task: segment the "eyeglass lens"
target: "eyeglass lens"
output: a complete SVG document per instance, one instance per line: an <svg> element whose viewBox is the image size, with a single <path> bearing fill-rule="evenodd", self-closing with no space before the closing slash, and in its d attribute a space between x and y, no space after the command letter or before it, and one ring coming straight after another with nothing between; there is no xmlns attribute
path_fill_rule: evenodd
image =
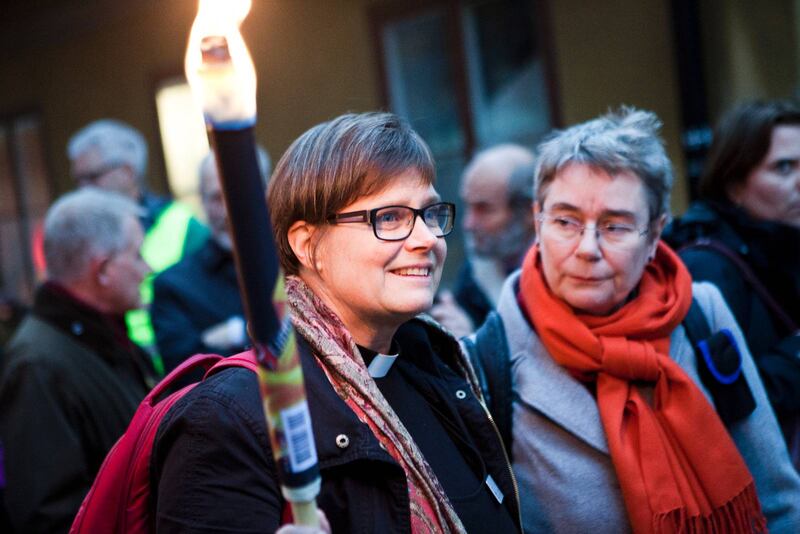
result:
<svg viewBox="0 0 800 534"><path fill-rule="evenodd" d="M413 229L417 212L412 208L401 206L390 206L376 211L374 217L374 224L376 235L382 239L403 239L409 236ZM446 235L452 230L454 217L452 206L446 203L440 203L425 207L422 211L422 217L426 225L436 237L442 237Z"/></svg>
<svg viewBox="0 0 800 534"><path fill-rule="evenodd" d="M550 216L542 214L541 219L545 224L545 228L556 238L563 241L571 241L578 238L588 231L593 233L602 245L618 248L626 248L637 244L642 233L635 225L624 223L601 223L597 225L588 225L567 217Z"/></svg>

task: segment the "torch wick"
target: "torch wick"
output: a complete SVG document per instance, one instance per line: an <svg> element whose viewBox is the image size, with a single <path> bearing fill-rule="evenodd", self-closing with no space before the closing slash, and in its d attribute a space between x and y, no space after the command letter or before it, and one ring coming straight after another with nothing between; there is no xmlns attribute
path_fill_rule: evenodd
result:
<svg viewBox="0 0 800 534"><path fill-rule="evenodd" d="M226 37L222 36L207 36L202 38L200 45L203 63L210 64L230 62L231 58Z"/></svg>

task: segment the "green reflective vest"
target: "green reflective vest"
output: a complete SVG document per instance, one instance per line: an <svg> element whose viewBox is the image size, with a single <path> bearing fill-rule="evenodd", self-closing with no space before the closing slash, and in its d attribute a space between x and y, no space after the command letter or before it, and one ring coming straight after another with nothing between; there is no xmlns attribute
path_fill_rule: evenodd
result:
<svg viewBox="0 0 800 534"><path fill-rule="evenodd" d="M201 239L196 230L200 225L194 218L190 208L173 201L161 212L155 222L145 235L141 250L142 255L152 271L143 281L140 287L143 308L127 312L125 317L130 338L151 354L154 367L159 376L163 376L163 362L157 352L154 333L149 314L149 307L153 298L153 279L159 273L179 261L186 252L190 252L198 247L207 234L207 230L203 230Z"/></svg>

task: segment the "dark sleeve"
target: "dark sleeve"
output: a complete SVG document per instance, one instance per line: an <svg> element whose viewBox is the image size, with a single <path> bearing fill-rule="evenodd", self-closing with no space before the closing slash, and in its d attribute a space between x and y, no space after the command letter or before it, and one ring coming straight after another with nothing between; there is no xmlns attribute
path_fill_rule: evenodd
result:
<svg viewBox="0 0 800 534"><path fill-rule="evenodd" d="M211 353L216 352L203 344L201 339L202 331L194 325L190 318L192 311L178 289L166 276L169 272L155 277L153 286L154 294L150 310L150 315L159 352L163 360L165 373L169 372L191 355L199 353Z"/></svg>
<svg viewBox="0 0 800 534"><path fill-rule="evenodd" d="M800 411L800 335L794 334L784 338L766 349L756 352L751 345L750 349L773 408L780 413L790 413ZM743 332L747 335L752 331L753 325L748 324L750 313L750 299L752 290L748 282L744 280L738 268L730 261L711 251L703 250L687 250L681 253L681 257L691 273L694 281L707 281L716 285L722 294Z"/></svg>
<svg viewBox="0 0 800 534"><path fill-rule="evenodd" d="M255 420L254 408L247 411L232 398L204 396L175 407L161 426L154 451L157 486L156 525L158 533L211 533L222 532L255 533L273 532L279 527L282 509L282 504L264 423ZM254 385L254 395L259 395Z"/></svg>
<svg viewBox="0 0 800 534"><path fill-rule="evenodd" d="M5 448L5 464L7 481L6 503L12 522L20 532L67 532L78 509L94 477L89 471L80 432L73 424L78 406L58 393L59 382L65 378L57 370L34 362L16 366L6 375L0 399L0 430Z"/></svg>

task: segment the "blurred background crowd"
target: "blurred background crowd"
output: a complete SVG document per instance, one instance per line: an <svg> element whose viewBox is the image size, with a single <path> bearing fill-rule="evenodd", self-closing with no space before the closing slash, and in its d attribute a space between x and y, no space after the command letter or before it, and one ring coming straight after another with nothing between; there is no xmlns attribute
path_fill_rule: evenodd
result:
<svg viewBox="0 0 800 534"><path fill-rule="evenodd" d="M242 30L258 71L259 158L265 184L275 159L308 127L348 111L388 110L407 120L429 146L436 162L437 188L443 200L456 203L456 225L432 315L459 337L473 333L497 305L504 279L519 268L535 236L532 205L536 146L550 134L626 104L654 112L663 123L662 134L675 174L666 239L677 250L696 279L716 283L741 326L796 462L800 462L800 149L800 2L796 0L602 0L255 0ZM186 39L198 4L193 0L27 0L0 5L0 333L0 367L4 352L31 350L44 336L25 315L60 325L64 337L48 339L41 354L72 343L97 352L114 368L113 379L102 368L83 381L120 381L116 398L104 414L84 414L103 422L92 430L97 450L78 458L54 458L53 469L76 470L62 476L77 479L95 470L144 392L158 379L194 352L234 354L248 345L219 180L202 122L182 73ZM43 419L38 426L0 435L3 441L70 440L69 430ZM11 405L41 395L0 383L0 424L20 429ZM12 504L19 510L39 497L26 495ZM15 469L33 469L37 458L21 459ZM74 509L76 497L66 497L53 506ZM44 483L30 486L31 494L49 490ZM110 201L101 190L123 195ZM0 464L0 492L7 480ZM49 361L53 374L64 362Z"/></svg>

